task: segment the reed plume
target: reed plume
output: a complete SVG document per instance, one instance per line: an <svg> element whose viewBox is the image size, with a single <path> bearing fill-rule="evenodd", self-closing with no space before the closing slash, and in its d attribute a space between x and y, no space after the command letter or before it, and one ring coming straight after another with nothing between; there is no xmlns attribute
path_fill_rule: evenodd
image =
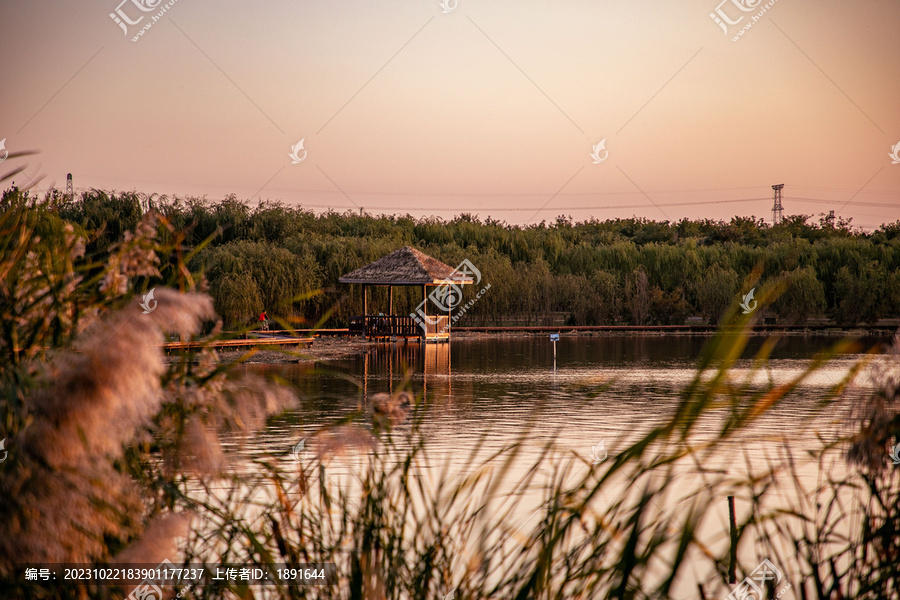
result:
<svg viewBox="0 0 900 600"><path fill-rule="evenodd" d="M131 478L115 466L129 443L150 424L164 397L160 379L166 371L161 350L165 331L190 335L198 332L201 323L214 317L210 298L160 288L156 310L143 315L136 301L110 316L84 335L74 351L59 352L46 366L36 391L29 400L31 424L9 442L16 454L11 468L0 480L0 512L7 516L0 527L0 555L21 562L86 562L109 559L106 538L118 539L123 543L140 530L142 509L139 492Z"/></svg>

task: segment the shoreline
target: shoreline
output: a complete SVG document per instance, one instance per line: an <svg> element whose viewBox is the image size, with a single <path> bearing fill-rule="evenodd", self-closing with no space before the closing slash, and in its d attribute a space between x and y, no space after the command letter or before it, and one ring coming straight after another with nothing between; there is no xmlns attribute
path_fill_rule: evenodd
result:
<svg viewBox="0 0 900 600"><path fill-rule="evenodd" d="M389 340L374 341L359 337L335 336L316 336L312 344L299 349L272 350L268 349L252 350L216 350L221 362L231 362L240 360L247 354L252 352L251 356L242 361L246 364L307 364L322 361L346 360L365 353L369 348L387 345L419 344L419 341ZM713 337L715 330L707 331L641 329L586 331L561 327L556 329L562 337L575 338L604 337ZM750 331L752 337L772 335L788 337L853 337L857 338L878 337L888 340L895 334L882 328L876 329L860 328L807 330L799 329L793 330L772 330ZM453 338L457 340L476 340L498 338L527 338L544 339L549 333L541 331L508 331L453 331Z"/></svg>
<svg viewBox="0 0 900 600"><path fill-rule="evenodd" d="M368 347L376 343L361 338L339 337L315 337L313 343L299 349L265 350L243 349L237 350L223 349L215 350L221 362L231 362L240 360L249 353L253 354L242 362L246 364L302 364L323 361L348 359L365 353Z"/></svg>

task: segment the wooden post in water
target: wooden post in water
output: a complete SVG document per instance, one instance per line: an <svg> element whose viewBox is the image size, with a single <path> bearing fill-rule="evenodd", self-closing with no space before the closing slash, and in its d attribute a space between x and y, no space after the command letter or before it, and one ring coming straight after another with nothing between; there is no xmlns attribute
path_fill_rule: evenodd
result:
<svg viewBox="0 0 900 600"><path fill-rule="evenodd" d="M731 544L730 549L729 572L729 583L733 584L737 583L736 578L736 567L737 545L738 537L736 523L734 496L728 496L730 535L730 540Z"/></svg>

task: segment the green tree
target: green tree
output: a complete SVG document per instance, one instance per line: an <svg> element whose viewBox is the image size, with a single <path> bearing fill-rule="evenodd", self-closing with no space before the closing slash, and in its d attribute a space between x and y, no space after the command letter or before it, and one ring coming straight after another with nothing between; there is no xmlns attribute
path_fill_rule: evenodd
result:
<svg viewBox="0 0 900 600"><path fill-rule="evenodd" d="M626 289L626 305L633 323L636 325L641 326L646 324L650 313L650 291L646 272L641 267L632 271L628 278Z"/></svg>
<svg viewBox="0 0 900 600"><path fill-rule="evenodd" d="M900 303L891 301L890 275L900 268L900 222L883 226L872 234L853 229L849 222L827 215L815 222L807 215L788 215L780 225L769 227L763 219L735 217L728 223L709 219L671 223L636 218L578 222L566 217L522 228L468 214L451 219L361 215L354 211L319 213L270 201L253 208L232 194L217 203L193 198L155 199L165 220L159 225L159 239L179 247L186 255L211 238L211 243L191 262L193 268L204 268L211 285L226 274L251 276L265 309L289 317L312 322L327 314L337 327L362 310L361 288L339 284L340 276L408 244L454 266L467 257L479 267L492 286L489 296L468 311L460 324L554 322L562 312L578 322L604 323L618 320L651 322L676 321L684 308L715 323L738 292L738 284L759 264L768 274L812 269L824 290L826 314L846 324L900 317ZM49 194L47 204L79 231L87 232L88 253L103 251L134 227L141 214L140 194L93 191L71 201L57 192ZM422 300L419 288L394 289L394 310L405 313ZM387 303L387 290L373 289L369 298L380 308ZM635 270L643 271L647 280L647 295L637 294ZM165 275L177 266L170 257L164 257L159 271ZM778 306L782 313L800 318L787 299ZM296 302L315 290L323 290L319 296ZM649 306L647 313L632 309Z"/></svg>
<svg viewBox="0 0 900 600"><path fill-rule="evenodd" d="M887 305L886 298L890 298L895 292L887 290L888 277L883 268L876 262L870 262L863 264L856 273L844 265L838 270L835 283L835 292L838 299L836 303L834 318L841 325L855 325L860 322L875 323L886 311Z"/></svg>
<svg viewBox="0 0 900 600"><path fill-rule="evenodd" d="M264 309L263 301L256 283L251 275L246 272L226 273L216 279L211 285L210 291L214 301L215 310L223 319L224 325L232 327L238 327L251 324Z"/></svg>
<svg viewBox="0 0 900 600"><path fill-rule="evenodd" d="M667 294L663 292L659 287L654 286L651 291L650 296L650 318L653 323L661 325L683 325L689 313L689 306L684 297L683 290L679 288Z"/></svg>
<svg viewBox="0 0 900 600"><path fill-rule="evenodd" d="M711 267L697 285L697 297L701 313L710 324L717 324L728 308L735 300L739 287L739 277L732 268L725 269L716 264Z"/></svg>
<svg viewBox="0 0 900 600"><path fill-rule="evenodd" d="M231 306L230 310L222 312L229 317L240 315L245 316L261 310L267 310L273 318L303 316L302 307L294 307L298 299L309 295L320 286L316 265L295 255L287 249L263 242L236 241L225 245L207 249L197 256L195 268L204 268L210 283L215 306ZM240 283L255 284L244 293L234 287ZM235 299L228 299L225 294L237 292ZM228 325L240 325L238 321L229 321ZM225 282L219 282L230 275ZM256 300L261 301L261 308Z"/></svg>
<svg viewBox="0 0 900 600"><path fill-rule="evenodd" d="M597 304L596 313L596 320L597 324L614 324L621 311L621 291L616 278L613 274L605 271L597 271L591 275L590 282L593 288L595 295Z"/></svg>
<svg viewBox="0 0 900 600"><path fill-rule="evenodd" d="M787 272L780 276L785 284L785 291L773 302L773 308L778 316L796 324L805 323L809 318L821 315L825 308L824 287L816 276L815 270L811 267L806 267Z"/></svg>

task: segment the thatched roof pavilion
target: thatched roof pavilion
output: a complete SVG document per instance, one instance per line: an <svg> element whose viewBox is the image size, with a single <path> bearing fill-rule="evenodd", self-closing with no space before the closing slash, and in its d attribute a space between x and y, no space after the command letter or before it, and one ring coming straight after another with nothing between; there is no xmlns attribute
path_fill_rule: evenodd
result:
<svg viewBox="0 0 900 600"><path fill-rule="evenodd" d="M363 320L368 316L366 287L371 286L389 286L389 313L393 314L393 286L422 286L424 300L426 297L426 286L463 285L475 283L472 277L410 246L405 246L370 264L355 270L339 278L340 283L363 284L364 313ZM396 317L396 319L411 319L411 317Z"/></svg>
<svg viewBox="0 0 900 600"><path fill-rule="evenodd" d="M407 245L370 264L355 270L341 277L338 282L345 283L371 285L442 285L450 283L461 284L468 284L473 282L471 277L458 272L452 267Z"/></svg>

